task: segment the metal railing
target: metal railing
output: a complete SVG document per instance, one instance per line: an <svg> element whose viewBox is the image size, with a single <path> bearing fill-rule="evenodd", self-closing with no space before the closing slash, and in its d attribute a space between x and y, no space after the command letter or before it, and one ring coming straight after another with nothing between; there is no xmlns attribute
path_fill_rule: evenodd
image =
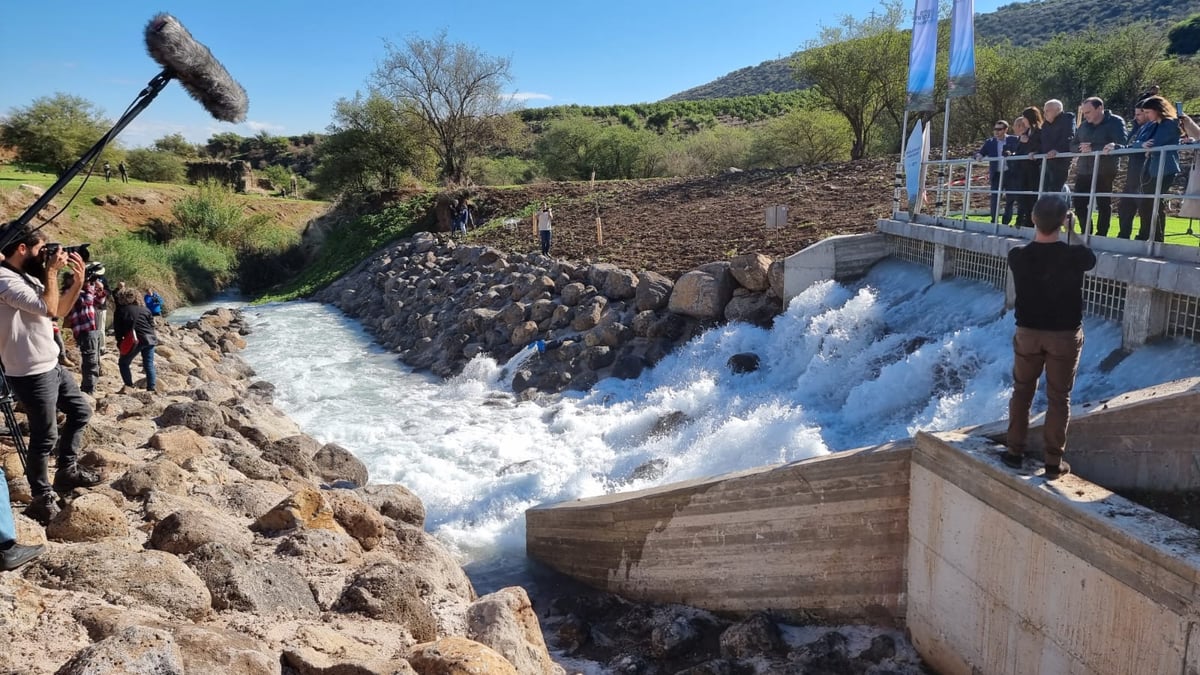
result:
<svg viewBox="0 0 1200 675"><path fill-rule="evenodd" d="M930 213L921 213L915 218L906 218L906 213L900 209L901 175L897 174L897 195L893 207L893 219L953 226L956 220L964 230L971 214L972 197L986 196L989 200L989 211L995 234L1000 234L1002 225L995 221L1005 197L1036 197L1046 194L1046 176L1051 161L1062 160L1070 162L1076 158L1092 158L1091 186L1088 192L1071 192L1073 198L1088 197L1087 221L1082 226L1085 240L1093 236L1092 220L1097 214L1097 197L1145 200L1153 199L1145 255L1154 257L1158 250L1155 244L1164 244L1159 227L1165 228L1164 199L1200 200L1200 194L1170 192L1171 185L1163 186L1166 162L1158 160L1153 192L1100 192L1096 190L1103 159L1120 164L1123 156L1142 154L1148 166L1151 154L1178 153L1181 161L1180 173L1187 175L1187 168L1183 161L1185 155L1190 155L1193 162L1200 161L1200 143L1147 148L1122 148L1109 151L1071 152L1056 153L1053 157L1044 154L1022 155L976 159L972 157L961 159L929 160L924 163L924 169L936 182L932 189L926 185L926 193L932 191L937 196ZM1005 175L1012 172L1017 162L1040 161L1036 190L1013 190L1005 188ZM993 162L1000 164L999 189L992 189L990 183L990 166ZM974 186L975 169L980 166L987 168L982 179L989 183L985 186ZM1063 174L1064 192L1071 184L1072 166ZM993 195L997 203L994 211L990 206ZM1140 207L1134 218L1140 218ZM961 210L953 208L961 203ZM960 173L962 180L955 180Z"/></svg>

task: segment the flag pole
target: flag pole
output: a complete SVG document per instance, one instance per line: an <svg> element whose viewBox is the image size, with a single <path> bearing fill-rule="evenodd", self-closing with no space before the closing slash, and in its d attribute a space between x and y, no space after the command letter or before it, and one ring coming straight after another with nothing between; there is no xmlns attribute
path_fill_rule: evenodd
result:
<svg viewBox="0 0 1200 675"><path fill-rule="evenodd" d="M950 119L950 110L951 98L947 96L945 104L943 127L943 134L941 154L942 163L939 173L943 176L938 185L944 186L944 190L942 202L942 216L948 217L948 209L951 196L950 185L951 174L946 163L948 152L948 130ZM968 183L966 187L969 188L970 175L966 175L966 179Z"/></svg>
<svg viewBox="0 0 1200 675"><path fill-rule="evenodd" d="M897 219L900 211L901 196L904 186L903 180L904 164L904 158L907 147L907 140L908 132L907 125L909 117L909 112L906 107L903 116L901 131L901 145L900 152L896 166L894 178L894 183L892 217L893 220Z"/></svg>

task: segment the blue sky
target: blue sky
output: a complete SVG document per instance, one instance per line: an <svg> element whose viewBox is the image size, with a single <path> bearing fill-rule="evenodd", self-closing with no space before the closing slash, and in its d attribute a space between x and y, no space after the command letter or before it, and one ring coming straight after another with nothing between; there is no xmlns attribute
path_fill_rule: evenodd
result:
<svg viewBox="0 0 1200 675"><path fill-rule="evenodd" d="M114 121L159 68L144 50L143 29L159 10L173 14L245 86L251 103L247 122L238 125L216 122L174 82L119 137L126 147L143 146L164 135L179 132L193 142L202 142L215 133L292 135L326 130L335 101L366 89L367 80L385 54L384 39L400 44L409 36L433 37L444 28L452 41L470 44L488 55L511 57L511 92L531 106L570 104L600 105L655 101L744 67L792 53L846 13L860 18L879 6L878 0L743 0L732 4L675 0L586 2L532 0L512 2L453 0L434 2L343 0L240 0L181 0L171 3L136 0L44 0L6 3L0 14L0 116L39 97L61 92L85 97ZM975 0L976 13L994 11L1001 0Z"/></svg>

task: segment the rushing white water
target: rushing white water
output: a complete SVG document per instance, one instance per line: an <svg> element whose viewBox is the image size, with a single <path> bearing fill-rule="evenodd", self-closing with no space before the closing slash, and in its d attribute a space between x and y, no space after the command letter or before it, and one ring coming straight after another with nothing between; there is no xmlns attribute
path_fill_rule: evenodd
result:
<svg viewBox="0 0 1200 675"><path fill-rule="evenodd" d="M511 372L487 358L476 358L459 377L446 381L413 372L332 307L303 302L245 308L253 330L243 357L277 389L277 404L318 440L343 444L366 463L374 481L402 483L421 496L428 510L427 528L460 554L481 593L524 578L524 510L533 505L721 473L769 463L785 462L908 436L920 429L946 429L1005 418L1010 388L1012 315L1002 313L1003 295L983 285L959 280L931 284L928 269L888 260L857 284L819 283L797 298L769 331L739 324L706 332L634 381L603 380L591 393L565 396L548 403L517 403L507 391ZM1169 341L1137 350L1105 372L1099 365L1120 345L1120 326L1089 318L1085 323L1086 340L1074 400L1088 401L1200 372L1200 346ZM760 371L734 376L725 365L731 354L750 351L762 357ZM666 466L652 477L630 481L630 473L653 459ZM687 417L667 432L651 433L663 417L678 412ZM538 358L534 349L514 358Z"/></svg>

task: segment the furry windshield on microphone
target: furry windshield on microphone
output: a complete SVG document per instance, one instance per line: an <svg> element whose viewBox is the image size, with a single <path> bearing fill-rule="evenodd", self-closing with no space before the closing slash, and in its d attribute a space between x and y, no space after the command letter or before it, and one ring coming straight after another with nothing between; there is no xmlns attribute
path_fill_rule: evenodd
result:
<svg viewBox="0 0 1200 675"><path fill-rule="evenodd" d="M151 19L145 30L146 45L150 56L168 71L171 77L178 80L190 95L199 102L214 117L219 120L235 123L244 121L248 108L248 99L244 89L213 56L208 48L196 41L187 30L172 15L161 13Z"/></svg>

